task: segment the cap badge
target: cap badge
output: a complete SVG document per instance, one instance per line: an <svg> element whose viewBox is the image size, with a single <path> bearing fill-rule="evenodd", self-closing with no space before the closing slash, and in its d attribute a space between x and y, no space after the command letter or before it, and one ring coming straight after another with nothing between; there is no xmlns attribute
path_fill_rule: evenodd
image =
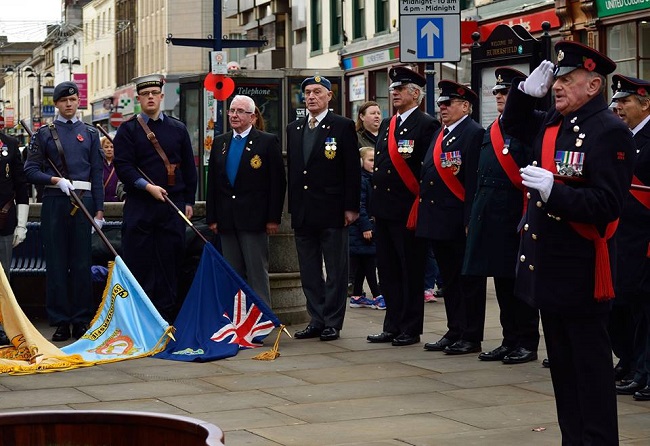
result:
<svg viewBox="0 0 650 446"><path fill-rule="evenodd" d="M314 77L314 81L318 83L322 82L321 81L321 77L317 75L317 76Z"/></svg>
<svg viewBox="0 0 650 446"><path fill-rule="evenodd" d="M68 93L71 95L75 93L75 89L72 87L71 86L68 90Z"/></svg>
<svg viewBox="0 0 650 446"><path fill-rule="evenodd" d="M619 80L617 84L617 89L619 89L619 91L622 87L621 83Z"/></svg>
<svg viewBox="0 0 650 446"><path fill-rule="evenodd" d="M503 81L503 79L501 75L499 74L496 80L498 84L499 83L502 83Z"/></svg>
<svg viewBox="0 0 650 446"><path fill-rule="evenodd" d="M559 62L563 60L564 58L564 52L561 50L560 50L557 55L557 61Z"/></svg>

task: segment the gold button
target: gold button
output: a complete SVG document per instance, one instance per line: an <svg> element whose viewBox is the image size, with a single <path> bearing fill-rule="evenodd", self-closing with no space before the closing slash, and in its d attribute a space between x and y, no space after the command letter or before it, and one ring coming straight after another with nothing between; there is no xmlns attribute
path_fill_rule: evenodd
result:
<svg viewBox="0 0 650 446"><path fill-rule="evenodd" d="M234 199L237 197L234 195L232 195L232 198Z"/></svg>
<svg viewBox="0 0 650 446"><path fill-rule="evenodd" d="M423 181L421 180L419 182L421 185Z"/></svg>
<svg viewBox="0 0 650 446"><path fill-rule="evenodd" d="M387 188L387 191L390 192L390 188Z"/></svg>
<svg viewBox="0 0 650 446"><path fill-rule="evenodd" d="M520 258L520 262L525 262L526 258L525 255L521 255Z"/></svg>
<svg viewBox="0 0 650 446"><path fill-rule="evenodd" d="M380 169L376 167L375 168L374 170L377 171Z"/></svg>
<svg viewBox="0 0 650 446"><path fill-rule="evenodd" d="M433 204L435 203L434 200L430 200L430 203Z"/></svg>
<svg viewBox="0 0 650 446"><path fill-rule="evenodd" d="M380 154L380 151L376 151L375 153L376 155Z"/></svg>
<svg viewBox="0 0 650 446"><path fill-rule="evenodd" d="M420 197L419 202L421 203L423 201Z"/></svg>
<svg viewBox="0 0 650 446"><path fill-rule="evenodd" d="M529 230L529 224L525 224L524 226L524 230L527 231Z"/></svg>
<svg viewBox="0 0 650 446"><path fill-rule="evenodd" d="M309 188L308 187L307 185L304 185L304 188L305 190Z"/></svg>
<svg viewBox="0 0 650 446"><path fill-rule="evenodd" d="M373 189L377 189L377 186L375 185L373 185Z"/></svg>
<svg viewBox="0 0 650 446"><path fill-rule="evenodd" d="M529 269L530 271L534 271L535 269L536 268L532 265L529 265Z"/></svg>
<svg viewBox="0 0 650 446"><path fill-rule="evenodd" d="M391 170L389 169L387 169L387 173L390 174L391 172Z"/></svg>
<svg viewBox="0 0 650 446"><path fill-rule="evenodd" d="M432 181L431 180L429 184L432 185L435 183Z"/></svg>
<svg viewBox="0 0 650 446"><path fill-rule="evenodd" d="M526 195L529 200L531 197L530 191L529 193L528 191Z"/></svg>
<svg viewBox="0 0 650 446"><path fill-rule="evenodd" d="M561 219L561 217L555 217L556 222L557 221L560 221Z"/></svg>
<svg viewBox="0 0 650 446"><path fill-rule="evenodd" d="M306 170L302 172L304 173L302 174L305 174L306 176L307 172Z"/></svg>
<svg viewBox="0 0 650 446"><path fill-rule="evenodd" d="M543 204L541 201L537 201L536 204L537 207L540 208L544 205Z"/></svg>
<svg viewBox="0 0 650 446"><path fill-rule="evenodd" d="M533 240L537 240L537 238L538 238L536 234L532 234L531 237Z"/></svg>

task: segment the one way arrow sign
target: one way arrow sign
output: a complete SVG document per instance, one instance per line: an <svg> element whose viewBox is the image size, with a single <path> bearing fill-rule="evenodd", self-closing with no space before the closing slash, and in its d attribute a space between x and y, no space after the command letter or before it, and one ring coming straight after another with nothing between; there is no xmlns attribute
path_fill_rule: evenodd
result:
<svg viewBox="0 0 650 446"><path fill-rule="evenodd" d="M440 38L440 29L435 25L433 21L427 21L425 25L421 28L420 35L421 38L426 40L426 53L427 57L436 57L435 47L435 43L434 38Z"/></svg>

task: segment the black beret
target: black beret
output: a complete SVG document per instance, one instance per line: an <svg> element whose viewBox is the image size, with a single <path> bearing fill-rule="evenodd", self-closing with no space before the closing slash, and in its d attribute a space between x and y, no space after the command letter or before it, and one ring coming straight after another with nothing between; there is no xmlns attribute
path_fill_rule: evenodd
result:
<svg viewBox="0 0 650 446"><path fill-rule="evenodd" d="M523 73L515 69L508 67L498 67L495 70L496 85L493 88L493 92L505 89L509 89L511 86L514 78L526 78L527 76Z"/></svg>
<svg viewBox="0 0 650 446"><path fill-rule="evenodd" d="M426 87L426 79L422 76L416 72L411 69L404 66L398 66L390 69L389 76L392 82L388 88L394 88L402 85L413 84L417 85L421 87Z"/></svg>
<svg viewBox="0 0 650 446"><path fill-rule="evenodd" d="M69 81L65 81L60 83L55 87L53 95L53 101L56 103L59 99L79 93L78 86L73 82Z"/></svg>
<svg viewBox="0 0 650 446"><path fill-rule="evenodd" d="M554 73L555 77L563 76L578 68L582 68L590 72L594 71L604 76L606 76L611 73L616 69L616 63L603 54L592 48L573 41L564 40L556 43L555 48L557 55L557 62Z"/></svg>
<svg viewBox="0 0 650 446"><path fill-rule="evenodd" d="M615 93L612 99L617 99L629 96L635 94L644 97L648 97L650 94L650 82L641 79L624 76L617 74L612 77L612 89Z"/></svg>
<svg viewBox="0 0 650 446"><path fill-rule="evenodd" d="M475 103L478 99L477 94L469 88L461 84L448 80L442 80L437 84L440 89L439 96L437 100L438 103L453 99L460 99Z"/></svg>
<svg viewBox="0 0 650 446"><path fill-rule="evenodd" d="M315 76L304 79L301 85L301 91L304 92L305 88L310 85L315 84L324 86L327 90L331 91L331 82L326 78L322 76L317 75Z"/></svg>

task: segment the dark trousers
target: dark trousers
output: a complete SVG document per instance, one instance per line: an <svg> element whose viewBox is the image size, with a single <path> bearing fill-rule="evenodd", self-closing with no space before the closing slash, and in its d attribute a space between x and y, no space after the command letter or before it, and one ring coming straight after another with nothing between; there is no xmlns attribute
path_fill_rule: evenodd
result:
<svg viewBox="0 0 650 446"><path fill-rule="evenodd" d="M511 278L495 277L494 280L496 295L500 310L500 322L502 327L503 339L502 345L510 348L521 347L531 351L537 351L540 337L539 332L539 311L520 299L516 298L514 293L515 279Z"/></svg>
<svg viewBox="0 0 650 446"><path fill-rule="evenodd" d="M342 329L347 303L348 247L348 227L343 228L313 229L300 228L295 230L295 239L303 291L306 297L306 305L311 318L310 324L318 328L332 327L338 329ZM323 277L323 261L325 265L326 277Z"/></svg>
<svg viewBox="0 0 650 446"><path fill-rule="evenodd" d="M96 311L92 295L91 256L91 225L80 209L73 216L69 215L72 209L70 198L66 196L48 196L44 197L41 215L41 231L46 257L46 306L49 324L53 326L70 323L77 324L88 324ZM92 213L93 203L91 198L85 197L82 201Z"/></svg>
<svg viewBox="0 0 650 446"><path fill-rule="evenodd" d="M620 361L621 366L630 370L634 370L636 362L634 349L635 331L635 327L632 306L629 302L616 298L613 303L609 318L608 330L611 341L613 352Z"/></svg>
<svg viewBox="0 0 650 446"><path fill-rule="evenodd" d="M425 244L422 239L416 238L414 232L407 229L404 222L376 219L376 253L378 273L382 291L387 306L383 327L383 331L396 334L405 334L418 337L423 331L424 313L424 270Z"/></svg>
<svg viewBox="0 0 650 446"><path fill-rule="evenodd" d="M169 204L142 197L134 196L126 200L123 213L122 240L123 258L127 266L161 315L168 323L173 324L178 309L176 307L178 283L178 276L184 252L185 224ZM185 207L184 203L175 203L183 212Z"/></svg>
<svg viewBox="0 0 650 446"><path fill-rule="evenodd" d="M562 445L618 445L617 405L611 347L607 331L608 313L583 315L557 313L541 310L541 317L550 365L559 424L562 434Z"/></svg>
<svg viewBox="0 0 650 446"><path fill-rule="evenodd" d="M448 330L444 336L452 341L463 340L474 342L481 342L483 338L485 315L486 284L488 280L484 277L474 276L461 276L465 246L465 238L453 240L432 240L433 251L439 266L444 286L444 300Z"/></svg>
<svg viewBox="0 0 650 446"><path fill-rule="evenodd" d="M367 282L373 297L377 297L381 294L377 279L377 267L375 255L350 255L350 269L355 271L353 282L353 295L358 296L362 295L364 280Z"/></svg>

